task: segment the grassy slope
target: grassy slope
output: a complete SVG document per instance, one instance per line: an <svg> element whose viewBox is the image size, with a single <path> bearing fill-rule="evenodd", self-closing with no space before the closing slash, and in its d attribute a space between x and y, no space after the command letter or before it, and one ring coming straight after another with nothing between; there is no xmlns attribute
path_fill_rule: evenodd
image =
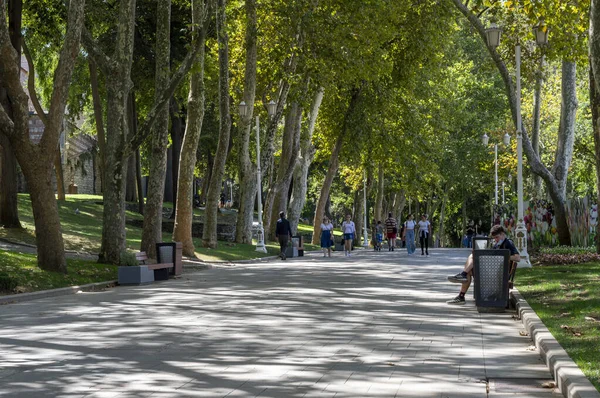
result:
<svg viewBox="0 0 600 398"><path fill-rule="evenodd" d="M562 346L600 392L600 263L585 264L535 267L518 271L516 284L519 290Z"/></svg>
<svg viewBox="0 0 600 398"><path fill-rule="evenodd" d="M95 253L99 252L102 230L102 216L103 206L98 203L103 201L102 196L94 195L67 195L66 201L58 203L65 245L67 250ZM199 258L206 261L223 260L232 261L270 256L278 253L278 245L274 243L267 243L268 253L255 252L255 245L245 245L220 242L218 249L210 249L202 248L201 239L195 237L194 242L197 249L196 253ZM31 206L28 194L19 194L19 214L24 230L10 230L0 228L0 237L35 245L34 223ZM130 250L140 250L142 230L128 225L126 228L127 246ZM142 216L134 212L127 212L127 219L142 219ZM301 234L312 232L311 226L303 226L299 229ZM163 241L171 241L171 233L163 233ZM195 215L203 216L203 210L195 209ZM317 249L315 245L305 245L306 250ZM232 215L226 213L218 217L231 219ZM76 215L76 209L80 211ZM169 207L170 203L164 206Z"/></svg>
<svg viewBox="0 0 600 398"><path fill-rule="evenodd" d="M0 273L7 273L10 278L17 281L17 287L14 292L19 293L78 285L117 279L117 267L112 265L98 264L94 262L68 259L68 275L44 271L37 267L36 255L30 254L26 254L11 252L0 250ZM0 295L7 293L0 291Z"/></svg>

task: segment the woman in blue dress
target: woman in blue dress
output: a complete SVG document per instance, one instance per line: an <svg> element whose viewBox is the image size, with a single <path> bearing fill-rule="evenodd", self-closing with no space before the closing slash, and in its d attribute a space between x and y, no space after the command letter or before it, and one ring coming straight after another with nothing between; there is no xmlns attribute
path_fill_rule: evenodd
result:
<svg viewBox="0 0 600 398"><path fill-rule="evenodd" d="M321 231L321 247L323 250L323 257L327 256L331 257L332 233L333 229L333 225L326 216L323 218L323 222L320 227Z"/></svg>

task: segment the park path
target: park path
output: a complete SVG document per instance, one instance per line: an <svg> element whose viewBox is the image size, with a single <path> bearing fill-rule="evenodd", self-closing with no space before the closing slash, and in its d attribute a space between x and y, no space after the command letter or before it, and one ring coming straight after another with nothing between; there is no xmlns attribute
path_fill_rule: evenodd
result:
<svg viewBox="0 0 600 398"><path fill-rule="evenodd" d="M332 259L314 256L284 261L216 268L183 276L176 280L139 287L127 287L15 304L0 307L0 397L288 397L330 397L543 398L560 396L539 386L551 376L528 337L519 335L522 325L509 314L478 314L471 299L463 306L449 306L444 301L454 296L459 286L447 283L444 276L458 271L469 251L441 249L428 258L407 256L405 252L362 252L349 258L336 254Z"/></svg>

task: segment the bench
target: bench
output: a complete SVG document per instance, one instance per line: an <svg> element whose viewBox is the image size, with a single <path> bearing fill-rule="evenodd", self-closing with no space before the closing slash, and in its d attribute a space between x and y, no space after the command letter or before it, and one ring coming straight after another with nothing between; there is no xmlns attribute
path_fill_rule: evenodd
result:
<svg viewBox="0 0 600 398"><path fill-rule="evenodd" d="M148 257L146 252L139 252L135 254L137 259L141 264L146 265L148 269L154 271L154 280L168 280L172 268L174 268L174 263L166 263L146 264Z"/></svg>

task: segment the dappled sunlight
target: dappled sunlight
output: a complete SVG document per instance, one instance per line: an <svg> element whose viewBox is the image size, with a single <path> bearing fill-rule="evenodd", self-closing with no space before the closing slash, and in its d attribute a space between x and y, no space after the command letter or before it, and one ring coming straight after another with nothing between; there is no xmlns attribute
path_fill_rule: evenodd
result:
<svg viewBox="0 0 600 398"><path fill-rule="evenodd" d="M485 384L477 382L486 377L488 370L496 373L520 371L538 374L539 355L525 350L528 339L520 337L510 314L479 315L471 302L461 308L447 306L444 301L455 293L457 286L445 283L445 273L464 262L463 253L408 262L406 258L364 252L349 258L322 259L314 256L286 261L219 268L186 275L180 279L154 284L24 303L1 308L0 350L3 360L0 366L1 396L13 396L32 391L43 391L46 396L79 396L125 392L134 397L224 396L299 397L327 396L384 397L404 396L439 397L446 391L464 391L474 397L485 396ZM510 352L489 348L506 344L513 348Z"/></svg>

